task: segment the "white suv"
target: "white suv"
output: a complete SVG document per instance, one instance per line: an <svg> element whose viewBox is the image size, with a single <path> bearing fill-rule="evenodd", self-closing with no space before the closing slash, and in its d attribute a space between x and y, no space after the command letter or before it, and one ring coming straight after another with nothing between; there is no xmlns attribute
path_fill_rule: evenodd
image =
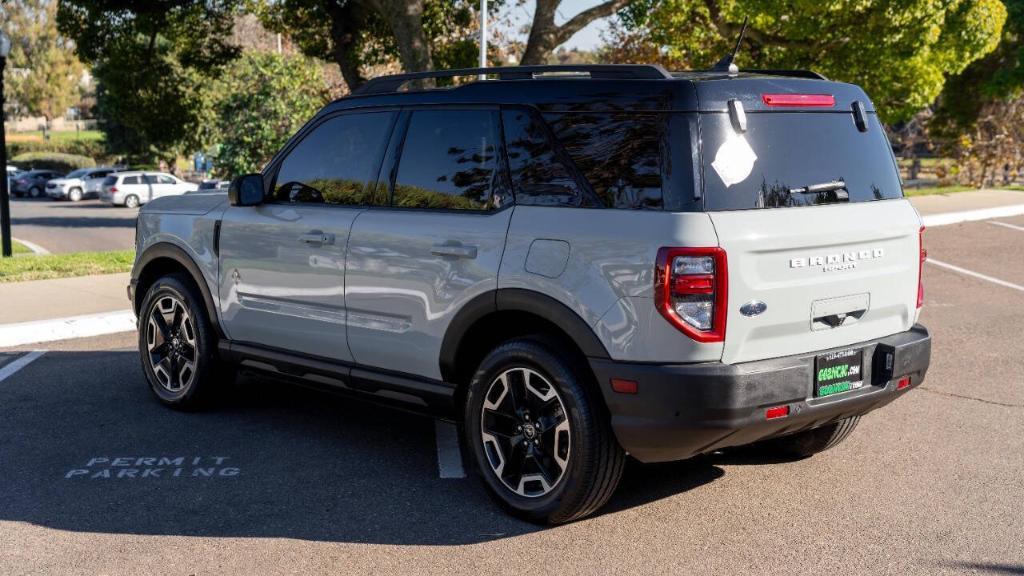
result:
<svg viewBox="0 0 1024 576"><path fill-rule="evenodd" d="M66 176L48 181L46 185L46 194L53 199L67 199L76 202L88 197L94 197L99 195L101 187L107 176L117 171L113 168L105 167L85 168L73 171Z"/></svg>
<svg viewBox="0 0 1024 576"><path fill-rule="evenodd" d="M133 208L158 198L169 196L174 196L197 190L198 186L180 179L172 175L158 172L127 171L110 175L104 180L100 193L100 198L114 205L121 205Z"/></svg>

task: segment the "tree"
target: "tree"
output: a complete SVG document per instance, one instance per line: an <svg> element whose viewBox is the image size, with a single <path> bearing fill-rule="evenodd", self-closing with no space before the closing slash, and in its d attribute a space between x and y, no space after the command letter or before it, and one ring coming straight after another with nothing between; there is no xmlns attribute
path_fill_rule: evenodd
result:
<svg viewBox="0 0 1024 576"><path fill-rule="evenodd" d="M237 57L239 50L225 42L238 6L235 0L159 0L137 1L115 0L62 0L58 14L61 31L74 40L79 57L92 65L97 84L97 106L111 152L143 160L167 157L202 146L209 138L212 123L207 86L217 78L225 65Z"/></svg>
<svg viewBox="0 0 1024 576"><path fill-rule="evenodd" d="M215 157L217 169L226 176L234 176L257 171L286 141L296 131L325 104L328 98L327 86L319 65L302 56L284 56L273 53L247 52L238 60L231 64L215 87L215 100L213 104L217 139L221 146Z"/></svg>
<svg viewBox="0 0 1024 576"><path fill-rule="evenodd" d="M623 12L624 34L619 43L630 48L649 42L660 48L657 54L645 53L670 67L706 68L732 49L744 17L751 20L737 63L746 68L810 68L838 80L858 83L871 94L884 121L891 122L907 118L936 99L948 77L964 70L969 64L991 52L997 45L1007 12L1000 0L892 0L868 2L860 0L638 0ZM641 43L630 38L640 36Z"/></svg>
<svg viewBox="0 0 1024 576"><path fill-rule="evenodd" d="M76 56L70 42L59 34L56 19L58 4L56 0L18 0L0 4L0 20L5 22L5 31L12 41L6 72L6 80L10 89L10 98L19 104L18 111L31 115L43 116L48 124L54 118L63 115L66 109L79 101L83 66Z"/></svg>
<svg viewBox="0 0 1024 576"><path fill-rule="evenodd" d="M547 63L548 59L557 47L567 41L577 32L595 20L607 17L628 6L632 0L609 0L578 13L562 25L555 25L555 17L562 0L537 0L529 36L521 61L522 65L538 65Z"/></svg>

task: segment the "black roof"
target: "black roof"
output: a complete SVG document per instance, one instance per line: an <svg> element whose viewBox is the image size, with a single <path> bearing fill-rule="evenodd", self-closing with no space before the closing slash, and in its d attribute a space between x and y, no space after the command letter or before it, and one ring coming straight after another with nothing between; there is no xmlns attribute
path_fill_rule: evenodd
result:
<svg viewBox="0 0 1024 576"><path fill-rule="evenodd" d="M657 65L569 65L447 70L386 76L373 79L352 94L327 105L325 112L359 107L400 106L431 104L519 104L539 107L546 111L726 111L728 99L740 99L748 112L767 109L760 96L766 93L791 93L832 94L837 102L832 110L849 111L854 101L861 101L870 112L874 107L864 92L855 85L829 81L820 75L810 71L746 70L735 73L716 71L669 72ZM416 84L422 80L472 76L485 75L485 79L450 87L423 89Z"/></svg>

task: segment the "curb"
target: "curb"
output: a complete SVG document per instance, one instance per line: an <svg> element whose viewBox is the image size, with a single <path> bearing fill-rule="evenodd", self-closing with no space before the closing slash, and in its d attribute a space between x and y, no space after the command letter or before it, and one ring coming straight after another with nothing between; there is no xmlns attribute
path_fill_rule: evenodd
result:
<svg viewBox="0 0 1024 576"><path fill-rule="evenodd" d="M35 243L21 239L15 238L11 239L23 245L31 250L34 254L39 255L47 255L51 254L51 252Z"/></svg>
<svg viewBox="0 0 1024 576"><path fill-rule="evenodd" d="M30 344L134 331L136 330L136 320L132 310L121 311L84 315L46 320L25 322L0 325L0 347L9 347Z"/></svg>
<svg viewBox="0 0 1024 576"><path fill-rule="evenodd" d="M1003 218L1024 215L1024 204L1019 204L999 207L928 215L922 217L923 224L927 227L933 227L972 221L988 220L994 218Z"/></svg>

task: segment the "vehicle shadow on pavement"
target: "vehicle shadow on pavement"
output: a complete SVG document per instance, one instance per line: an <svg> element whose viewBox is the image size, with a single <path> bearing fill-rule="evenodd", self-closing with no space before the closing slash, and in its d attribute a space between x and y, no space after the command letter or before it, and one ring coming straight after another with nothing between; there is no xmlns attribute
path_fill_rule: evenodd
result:
<svg viewBox="0 0 1024 576"><path fill-rule="evenodd" d="M68 228L135 228L136 217L121 217L73 218L56 216L48 217L12 217L12 225L19 226L59 227Z"/></svg>
<svg viewBox="0 0 1024 576"><path fill-rule="evenodd" d="M543 529L507 516L487 495L477 479L439 479L433 420L337 396L260 378L244 377L229 403L207 412L178 412L159 405L147 388L136 351L108 352L50 352L0 384L0 520L25 522L61 530L117 534L292 538L305 540L389 544L447 545L484 542ZM719 478L724 473L706 458L649 467L630 462L621 486L603 513L614 513L690 490Z"/></svg>

